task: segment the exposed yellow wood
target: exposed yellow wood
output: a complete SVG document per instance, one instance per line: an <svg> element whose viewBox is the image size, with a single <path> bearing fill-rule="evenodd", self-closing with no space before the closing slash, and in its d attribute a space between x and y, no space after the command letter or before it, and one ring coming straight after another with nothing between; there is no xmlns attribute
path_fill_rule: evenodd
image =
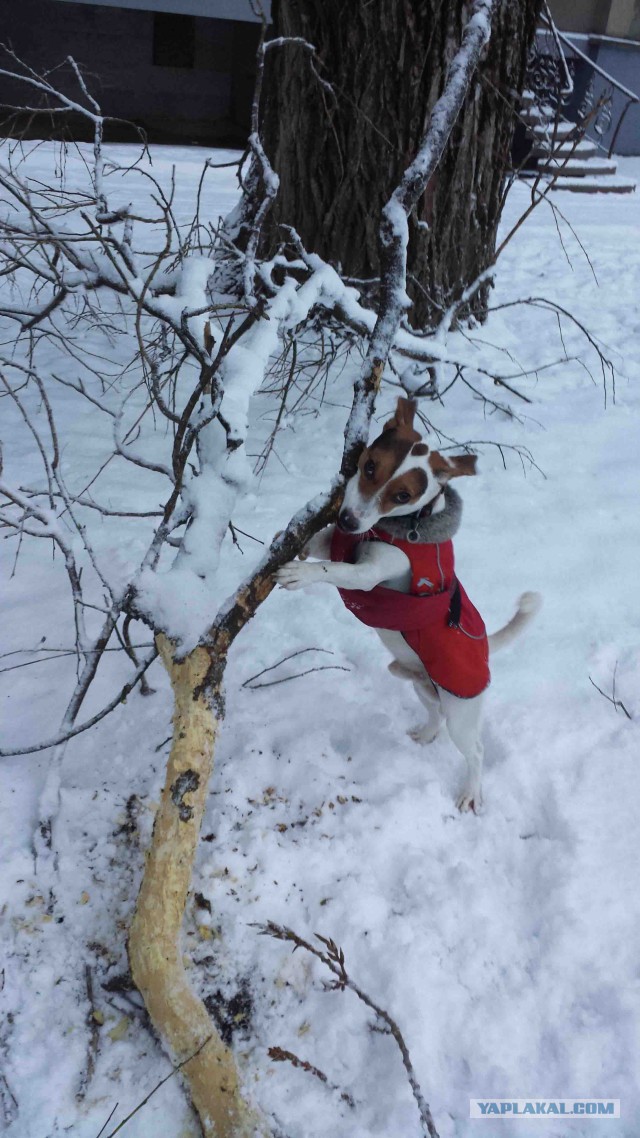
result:
<svg viewBox="0 0 640 1138"><path fill-rule="evenodd" d="M194 697L211 664L210 654L203 648L196 648L183 662L174 663L172 643L160 635L157 642L161 657L170 676L175 700L173 741L165 781L129 939L129 956L133 979L141 994L155 1028L170 1050L176 1065L193 1056L182 1069L206 1138L250 1138L264 1130L240 1094L237 1070L232 1052L219 1037L205 1007L188 982L180 947L181 927L213 763L214 744L218 725L208 700L202 694Z"/></svg>

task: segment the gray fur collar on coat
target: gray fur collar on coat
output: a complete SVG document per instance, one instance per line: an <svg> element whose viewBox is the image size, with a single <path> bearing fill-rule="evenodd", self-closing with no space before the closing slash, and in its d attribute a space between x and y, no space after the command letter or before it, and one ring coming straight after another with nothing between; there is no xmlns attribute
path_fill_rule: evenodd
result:
<svg viewBox="0 0 640 1138"><path fill-rule="evenodd" d="M460 527L463 504L460 496L454 488L447 484L444 490L444 509L432 515L419 518L413 513L405 516L387 517L377 522L376 527L382 529L393 537L402 540L408 540L408 534L413 531L412 540L421 543L437 544L451 540ZM417 539L413 537L413 532L418 534Z"/></svg>

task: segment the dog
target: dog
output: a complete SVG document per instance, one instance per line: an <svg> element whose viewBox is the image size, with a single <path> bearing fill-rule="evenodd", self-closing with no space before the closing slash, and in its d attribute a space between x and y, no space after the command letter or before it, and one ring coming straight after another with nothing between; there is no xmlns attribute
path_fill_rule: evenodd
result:
<svg viewBox="0 0 640 1138"><path fill-rule="evenodd" d="M452 539L459 526L462 506L460 497L450 483L453 478L476 475L476 455L467 454L447 457L430 448L414 427L416 403L400 397L394 416L385 424L382 434L362 452L356 474L348 481L337 522L314 537L297 560L286 564L274 574L280 585L289 590L320 582L337 587L347 608L364 623L374 628L394 658L388 668L394 676L412 681L418 697L429 712L427 724L408 732L417 743L431 743L445 722L449 736L466 761L466 779L455 803L461 812L480 812L483 751L481 728L484 697L490 681L489 655L512 642L532 619L541 606L540 594L529 592L520 597L516 614L502 629L487 637L485 625L455 575ZM307 557L321 559L308 564Z"/></svg>

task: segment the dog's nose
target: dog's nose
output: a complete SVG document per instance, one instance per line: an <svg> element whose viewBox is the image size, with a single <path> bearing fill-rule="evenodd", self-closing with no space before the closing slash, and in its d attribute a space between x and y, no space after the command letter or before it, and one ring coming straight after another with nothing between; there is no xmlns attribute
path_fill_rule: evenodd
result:
<svg viewBox="0 0 640 1138"><path fill-rule="evenodd" d="M340 511L338 518L338 527L345 532L350 533L356 532L359 527L359 522L355 515L348 509L344 509Z"/></svg>

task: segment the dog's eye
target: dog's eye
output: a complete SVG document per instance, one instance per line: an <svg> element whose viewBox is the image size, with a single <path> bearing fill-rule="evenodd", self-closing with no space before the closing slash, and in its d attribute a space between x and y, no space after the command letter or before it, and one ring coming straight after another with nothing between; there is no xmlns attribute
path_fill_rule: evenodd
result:
<svg viewBox="0 0 640 1138"><path fill-rule="evenodd" d="M409 492L405 491L401 491L394 495L394 501L399 504L405 503L410 500L411 496Z"/></svg>
<svg viewBox="0 0 640 1138"><path fill-rule="evenodd" d="M375 464L372 460L368 460L365 464L363 468L364 475L368 478L373 478L375 471Z"/></svg>

